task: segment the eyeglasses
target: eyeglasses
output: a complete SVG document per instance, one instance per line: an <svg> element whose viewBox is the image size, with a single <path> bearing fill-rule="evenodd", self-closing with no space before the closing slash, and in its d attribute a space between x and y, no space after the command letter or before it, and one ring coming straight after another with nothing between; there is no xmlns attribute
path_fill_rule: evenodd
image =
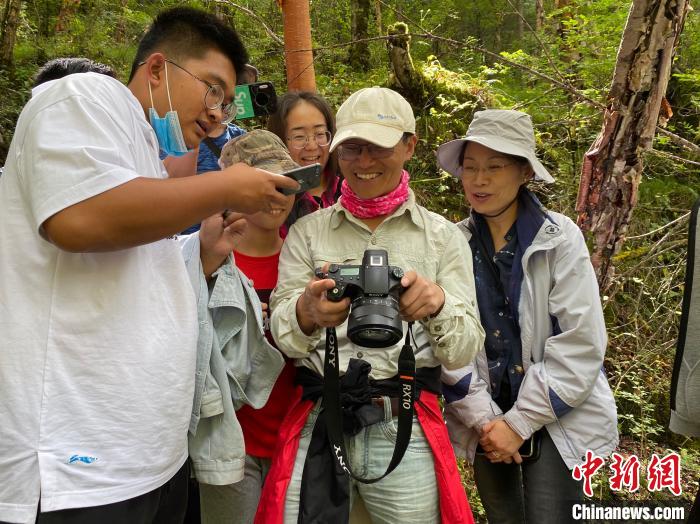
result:
<svg viewBox="0 0 700 524"><path fill-rule="evenodd" d="M323 132L317 132L311 135L301 134L295 134L287 138L290 146L295 149L303 150L312 138L316 144L321 147L328 146L332 136L330 131L325 131Z"/></svg>
<svg viewBox="0 0 700 524"><path fill-rule="evenodd" d="M365 149L370 157L374 160L388 158L394 153L394 147L387 148L378 146L373 144L346 144L338 145L338 155L341 160L350 161L356 160L362 154L362 150Z"/></svg>
<svg viewBox="0 0 700 524"><path fill-rule="evenodd" d="M224 117L222 121L223 124L228 124L234 120L236 112L233 102L224 105L225 92L223 87L218 84L212 84L209 82L200 78L176 63L166 58L166 62L167 62L177 67L199 81L205 84L208 88L204 98L205 106L209 109L214 110L221 109Z"/></svg>
<svg viewBox="0 0 700 524"><path fill-rule="evenodd" d="M504 171L509 166L513 165L513 162L504 162L501 161L497 162L489 162L486 166L482 167L477 167L473 165L466 165L460 166L461 174L468 177L475 176L478 172L483 171L489 175L498 175Z"/></svg>

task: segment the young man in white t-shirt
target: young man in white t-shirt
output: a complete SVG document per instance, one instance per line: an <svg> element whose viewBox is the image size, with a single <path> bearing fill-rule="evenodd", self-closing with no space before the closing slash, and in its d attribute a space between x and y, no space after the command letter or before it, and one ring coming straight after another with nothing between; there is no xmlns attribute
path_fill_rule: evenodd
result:
<svg viewBox="0 0 700 524"><path fill-rule="evenodd" d="M248 56L236 33L213 16L194 9L178 8L161 13L141 41L127 88L111 77L92 73L69 76L37 87L19 118L0 185L0 461L0 522L38 523L181 522L183 517L187 479L187 433L194 389L197 322L195 299L174 234L201 219L228 209L250 213L282 206L286 199L277 189L299 187L291 179L239 164L219 172L169 180L158 155L159 147L173 154L195 147L216 123L227 120L237 76Z"/></svg>

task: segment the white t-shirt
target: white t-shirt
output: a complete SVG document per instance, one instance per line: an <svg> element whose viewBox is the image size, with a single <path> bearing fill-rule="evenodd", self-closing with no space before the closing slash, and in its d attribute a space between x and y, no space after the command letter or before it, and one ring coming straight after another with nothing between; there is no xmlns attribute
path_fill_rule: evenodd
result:
<svg viewBox="0 0 700 524"><path fill-rule="evenodd" d="M193 397L197 330L196 303L177 242L170 238L139 247L106 253L68 253L47 242L40 233L40 224L60 210L139 177L163 178L167 176L158 157L157 140L137 99L117 80L93 73L73 75L38 88L20 116L0 184L0 521L34 522L40 496L42 511L102 505L132 498L161 486L180 469L187 457L187 431ZM168 213L154 202L153 213Z"/></svg>

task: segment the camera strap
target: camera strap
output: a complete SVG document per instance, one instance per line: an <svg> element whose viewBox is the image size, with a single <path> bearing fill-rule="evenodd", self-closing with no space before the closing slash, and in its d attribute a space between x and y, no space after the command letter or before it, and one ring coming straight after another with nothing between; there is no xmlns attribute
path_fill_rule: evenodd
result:
<svg viewBox="0 0 700 524"><path fill-rule="evenodd" d="M404 345L400 353L398 363L398 371L400 390L397 436L393 454L385 473L379 477L370 479L359 477L352 471L344 442L342 423L342 411L339 384L339 356L337 338L335 328L331 327L326 329L326 347L324 363L324 381L322 407L325 411L325 420L328 437L332 453L340 469L359 482L370 484L377 482L394 470L402 460L411 438L415 398L416 400L415 367L415 357L410 342L412 335L412 328L413 322L409 322Z"/></svg>

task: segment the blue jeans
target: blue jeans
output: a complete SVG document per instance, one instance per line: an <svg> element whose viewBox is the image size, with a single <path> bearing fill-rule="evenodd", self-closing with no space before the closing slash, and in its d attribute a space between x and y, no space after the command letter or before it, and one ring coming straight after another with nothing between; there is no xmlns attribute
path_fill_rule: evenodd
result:
<svg viewBox="0 0 700 524"><path fill-rule="evenodd" d="M398 522L405 524L431 524L440 522L439 499L432 451L417 418L414 417L410 443L400 464L385 478L375 484L362 484L351 479L351 506L358 496L362 499L373 524L394 524ZM384 420L364 428L356 435L345 438L349 461L353 470L358 476L373 478L383 474L392 456L396 440L397 418L392 417L389 401L385 401ZM284 523L297 524L302 472L312 432L319 410L318 404L311 412L303 429L290 484L286 494Z"/></svg>
<svg viewBox="0 0 700 524"><path fill-rule="evenodd" d="M474 471L477 488L490 524L519 524L523 523L562 524L573 522L571 509L573 503L582 501L582 483L573 479L569 470L545 429L542 433L540 457L536 461L525 462L521 465L499 463L493 464L485 456L477 455L474 461Z"/></svg>

